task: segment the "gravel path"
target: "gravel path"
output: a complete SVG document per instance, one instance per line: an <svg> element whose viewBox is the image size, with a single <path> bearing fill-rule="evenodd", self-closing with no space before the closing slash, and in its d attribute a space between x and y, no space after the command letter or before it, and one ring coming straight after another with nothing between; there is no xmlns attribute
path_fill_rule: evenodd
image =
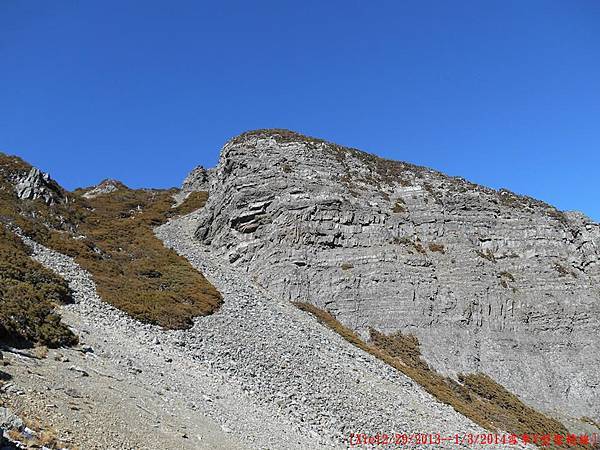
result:
<svg viewBox="0 0 600 450"><path fill-rule="evenodd" d="M15 383L25 390L24 404L38 397L38 403L53 401L55 413L40 409L40 414L61 432L69 431L71 437L81 448L250 449L305 449L346 447L350 433L441 433L445 435L482 430L446 405L437 402L410 379L348 343L287 302L278 300L251 282L246 274L238 273L192 238L197 216L193 214L166 224L156 230L157 236L196 266L223 294L225 303L217 314L199 319L189 331L168 331L139 323L101 301L90 276L69 258L26 239L35 259L65 277L74 291L76 303L62 308L63 320L81 336L82 344L91 346L93 351L66 350L52 353L49 358L35 362L34 369L42 378L30 377L32 363L13 359L11 368ZM58 393L67 389L82 392L81 398L64 400ZM86 406L73 411L67 406L74 401ZM74 419L87 426L75 426Z"/></svg>

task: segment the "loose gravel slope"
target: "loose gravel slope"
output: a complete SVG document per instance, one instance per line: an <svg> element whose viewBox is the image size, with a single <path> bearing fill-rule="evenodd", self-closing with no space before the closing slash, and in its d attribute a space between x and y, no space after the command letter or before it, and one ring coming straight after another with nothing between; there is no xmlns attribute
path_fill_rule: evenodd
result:
<svg viewBox="0 0 600 450"><path fill-rule="evenodd" d="M183 449L249 448L257 449L347 448L350 433L412 433L423 432L448 434L482 430L446 405L439 403L408 378L350 344L289 303L270 296L246 276L212 255L193 238L198 215L192 214L160 226L155 233L165 244L184 256L223 293L224 304L217 314L197 319L190 330L167 331L137 322L101 301L90 276L69 258L28 240L35 259L65 277L75 292L76 303L62 308L63 320L78 333L83 345L91 346L93 351L66 350L34 363L12 357L10 369L14 383L26 393L20 396L20 403L39 405L38 416L83 448L141 449L146 448ZM32 370L40 377L31 377Z"/></svg>

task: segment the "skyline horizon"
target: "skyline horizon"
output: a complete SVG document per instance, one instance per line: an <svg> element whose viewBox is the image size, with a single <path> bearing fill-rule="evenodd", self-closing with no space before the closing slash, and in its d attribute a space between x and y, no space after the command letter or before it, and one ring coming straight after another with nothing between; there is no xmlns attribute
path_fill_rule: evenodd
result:
<svg viewBox="0 0 600 450"><path fill-rule="evenodd" d="M196 164L191 167L181 175L181 180L179 184L158 186L146 185L131 185L125 180L109 176L101 177L97 182L83 186L69 186L63 183L60 179L56 178L50 170L40 167L18 154L7 152L0 148L0 152L10 156L15 156L20 158L32 166L47 174L63 188L70 192L80 189L90 189L100 184L105 181L115 181L123 184L130 189L154 189L158 190L169 189L179 189L187 176L194 170L199 167L209 170L216 168L218 164L222 148L230 141L241 135L251 132L256 131L261 129L247 130L226 139L218 151L219 155L214 165L209 166L205 164ZM322 139L329 143L339 145L373 155L380 158L392 161L411 164L438 172L448 177L455 178L461 178L476 185L491 189L498 191L505 190L524 197L530 197L543 202L563 212L574 213L580 213L591 219L596 223L600 223L600 218L596 218L582 210L578 209L563 209L552 203L540 198L532 196L526 193L518 192L502 186L495 187L472 181L469 177L458 174L450 174L434 167L427 166L405 160L390 158L386 158L374 152L342 144L316 136L309 135L295 130L276 128L269 128L265 130L283 130L290 131L301 136L313 138Z"/></svg>
<svg viewBox="0 0 600 450"><path fill-rule="evenodd" d="M259 0L251 5L241 1L205 2L149 0L142 5L131 1L78 2L23 2L8 0L0 3L0 99L0 150L17 155L48 171L67 188L92 185L109 176L132 186L177 187L181 176L196 165L215 166L223 142L249 129L286 128L388 158L424 166L495 189L503 188L547 202L562 210L579 210L600 222L600 185L596 182L600 159L600 1L532 0L526 3L515 0L445 2L441 0L366 3L359 0L292 3Z"/></svg>

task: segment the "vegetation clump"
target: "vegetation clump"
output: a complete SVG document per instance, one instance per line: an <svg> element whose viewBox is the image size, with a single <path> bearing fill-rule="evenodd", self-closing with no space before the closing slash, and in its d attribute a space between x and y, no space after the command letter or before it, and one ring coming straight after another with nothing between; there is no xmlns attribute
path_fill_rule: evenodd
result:
<svg viewBox="0 0 600 450"><path fill-rule="evenodd" d="M59 439L55 430L47 426L42 426L40 421L26 417L22 417L22 425L19 427L13 427L8 430L7 435L13 443L18 443L20 446L11 446L5 448L27 448L58 449L74 449L76 448Z"/></svg>
<svg viewBox="0 0 600 450"><path fill-rule="evenodd" d="M392 212L395 213L401 213L406 212L406 204L404 200L400 198L398 199L397 199L392 209Z"/></svg>
<svg viewBox="0 0 600 450"><path fill-rule="evenodd" d="M505 271L503 271L498 274L498 276L500 279L500 283L502 287L507 288L509 287L509 282L514 282L515 280L514 276L509 272Z"/></svg>
<svg viewBox="0 0 600 450"><path fill-rule="evenodd" d="M30 258L27 249L18 236L6 229L5 225L0 225L0 340L11 345L30 347L37 344L55 347L77 344L77 338L61 320L54 310L57 305L71 302L71 294L66 281Z"/></svg>
<svg viewBox="0 0 600 450"><path fill-rule="evenodd" d="M430 251L444 254L445 252L445 247L443 244L435 243L430 243L428 246Z"/></svg>
<svg viewBox="0 0 600 450"><path fill-rule="evenodd" d="M191 327L194 317L212 313L221 305L222 299L218 291L182 257L164 246L153 232L153 228L176 216L187 214L202 207L207 199L207 192L192 192L181 205L174 207L173 195L177 190L132 190L119 182L116 190L87 198L83 189L70 193L63 192L64 201L49 206L40 200L22 200L17 197L14 186L31 170L31 166L19 158L0 154L0 223L19 227L24 234L44 245L75 258L80 265L91 273L100 295L104 300L141 321L175 329ZM24 339L52 346L73 340L61 326L59 317L52 312L52 305L62 302L57 298L58 286L67 286L64 281L54 275L53 281L45 284L32 284L28 278L25 284L7 283L2 287L5 315L16 319L5 322L8 334L20 333ZM25 267L33 262L21 247L20 254L24 258L14 266ZM7 241L6 232L2 237L3 246L15 251L14 242ZM46 276L51 273L37 265L37 271L43 269ZM4 268L13 274L16 268ZM7 257L2 261L12 261Z"/></svg>
<svg viewBox="0 0 600 450"><path fill-rule="evenodd" d="M395 237L392 239L392 243L398 245L403 245L409 247L409 253L412 253L411 249L421 254L426 254L426 249L421 243L419 239L413 240L408 237Z"/></svg>
<svg viewBox="0 0 600 450"><path fill-rule="evenodd" d="M480 250L476 250L476 254L480 257L489 261L493 263L497 262L496 258L494 254L490 249L486 249L485 251Z"/></svg>
<svg viewBox="0 0 600 450"><path fill-rule="evenodd" d="M198 191L194 192L191 192L180 205L171 208L163 213L165 219L180 216L186 215L203 207L208 199L208 193L204 191Z"/></svg>
<svg viewBox="0 0 600 450"><path fill-rule="evenodd" d="M554 264L554 269L558 272L559 276L560 277L571 276L574 278L578 278L577 274L573 271L566 268L562 265L558 263Z"/></svg>
<svg viewBox="0 0 600 450"><path fill-rule="evenodd" d="M182 257L172 250L165 248L160 240L153 234L153 228L163 223L170 217L188 213L204 205L207 198L207 193L193 193L178 207L172 208L174 190L144 190L120 189L87 200L88 208L83 219L77 228L77 233L83 237L75 239L71 233L52 232L48 242L49 246L76 259L78 263L92 274L100 295L104 300L141 321L173 329L190 328L194 317L211 314L222 304L221 294Z"/></svg>

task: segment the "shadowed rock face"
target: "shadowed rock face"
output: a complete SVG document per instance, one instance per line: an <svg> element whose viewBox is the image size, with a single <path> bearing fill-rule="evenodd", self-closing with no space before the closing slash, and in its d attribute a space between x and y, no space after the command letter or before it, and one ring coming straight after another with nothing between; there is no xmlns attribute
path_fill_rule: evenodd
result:
<svg viewBox="0 0 600 450"><path fill-rule="evenodd" d="M268 130L244 134L224 145L218 167L210 173L210 198L202 214L196 235L274 294L290 300L307 301L332 312L340 321L365 336L369 326L386 333L399 331L417 334L426 361L443 373L484 372L534 406L560 416L600 418L600 264L600 226L579 213L562 213L542 202L505 191L495 191L421 167L380 159L371 155L281 130Z"/></svg>

